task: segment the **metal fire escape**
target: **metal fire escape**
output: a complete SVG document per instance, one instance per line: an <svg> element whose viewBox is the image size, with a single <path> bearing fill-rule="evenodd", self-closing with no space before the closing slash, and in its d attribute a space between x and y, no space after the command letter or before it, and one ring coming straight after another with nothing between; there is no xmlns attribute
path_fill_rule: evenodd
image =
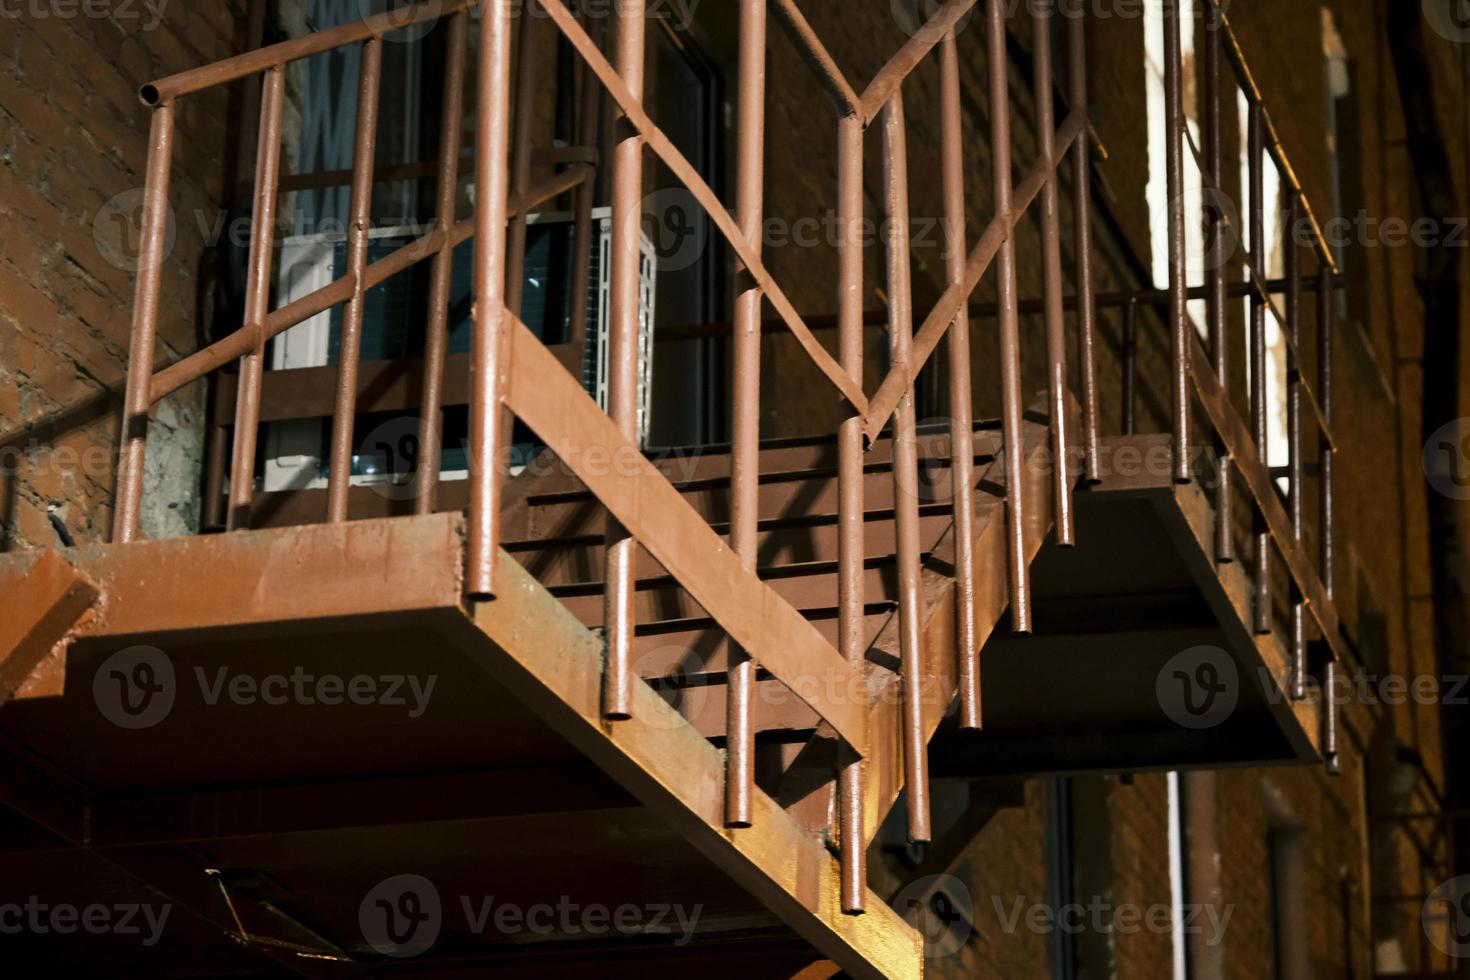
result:
<svg viewBox="0 0 1470 980"><path fill-rule="evenodd" d="M1249 98L1251 178L1281 166L1295 216L1311 217L1228 27L1207 36L1204 147L1195 150L1183 117L1178 5L1167 3L1171 276L1167 290L1094 294L1084 4L1030 17L1039 153L1014 180L1005 3L948 0L864 87L852 85L794 0L741 0L737 199L729 209L645 112L643 3L619 2L605 46L573 3L537 0L577 57L580 148L531 148L522 125L535 59L516 58L511 4L442 0L287 41L143 87L153 129L112 544L0 558L0 693L6 754L0 797L49 846L73 852L107 888L163 894L189 914L193 949L320 976L355 968L566 976L750 961L803 976L917 977L924 971L923 939L866 853L897 803L906 835L939 862L972 838L977 822L939 823L930 788L1029 773L1337 760L1337 716L1331 702L1307 697L1309 677L1328 685L1346 652L1332 599L1331 256L1318 235L1311 278L1293 253L1284 283L1263 276L1263 195L1249 219L1251 275L1235 286L1219 268L1193 293L1184 278L1186 146L1211 186L1220 186L1225 73ZM647 455L636 442L640 186L650 153L680 180L738 259L731 445ZM258 78L261 109L245 324L161 371L153 368L177 108L202 90ZM761 251L768 11L804 55L834 106L840 240L835 355L765 267ZM288 63L351 44L363 47L347 270L333 282L285 305L272 305L272 271ZM432 879L445 897L492 889L521 901L681 902L707 910L697 942L679 947L656 935L527 946L475 934L446 914L435 946L405 966L363 935L358 900L387 876L410 872ZM117 651L157 647L180 676L234 669L277 674L303 663L353 676L413 671L440 678L435 709L414 720L283 710L270 726L249 726L229 707L178 698L163 722L122 731L96 709L97 684L163 684L143 654L115 678ZM449 29L436 221L423 238L369 261L374 142L384 34L442 19ZM609 168L612 211L609 411L601 410L579 380L585 316L564 345L544 345L521 320L512 289L523 269L527 214L562 194L576 199L574 295L585 294L595 174ZM226 533L148 542L138 532L150 408L187 385L218 376L207 509L221 514ZM913 309L903 83L928 58L939 61L948 287L929 311ZM1095 364L1099 318L1119 314L1135 334L1147 310L1160 309L1170 348L1170 432L1103 432ZM437 459L446 408L469 406L469 480L440 483L437 466L420 466L410 502L352 487L354 419L372 411L418 412L421 459ZM808 440L760 440L760 336L774 328L794 338L845 408L837 430ZM975 14L986 34L995 216L967 235L957 22ZM432 269L423 360L359 364L366 293L421 262ZM871 393L864 385L864 145L882 140L890 370ZM329 487L271 495L255 487L260 426L300 417L332 420ZM1217 647L1240 679L1235 712L1214 727L1180 725L1161 702L1157 680L1183 647ZM1265 461L1265 317L1279 316L1290 343L1291 464L1284 497ZM298 372L263 370L268 343L293 325L342 306L340 363ZM1254 378L1247 416L1225 384L1227 297L1251 297ZM449 355L446 334L453 249L474 240L475 330L470 354ZM972 419L970 335L997 329L1002 417ZM913 392L942 344L954 423L942 432L917 426ZM475 214L455 213L466 78L475 78ZM1046 295L1031 305L1018 297L1016 240L1039 213ZM1023 312L1044 317L1048 390L1023 391L1020 329ZM510 415L534 432L557 465L510 474ZM1059 199L1068 166L1075 200L1076 292L1066 295ZM1320 555L1304 542L1307 454L1318 454ZM1053 22L1066 25L1067 116L1053 118ZM1308 378L1303 293L1317 293L1315 381ZM615 139L604 162L593 145L602 100L616 110ZM1207 343L1191 327L1188 300L1208 302ZM994 275L999 304L971 307L978 285ZM1117 466L1129 454L1163 456L1163 468ZM480 30L478 71L468 72L470 30ZM1225 474L1208 493L1199 482L1206 462ZM1127 399L1138 387L1125 349Z"/></svg>

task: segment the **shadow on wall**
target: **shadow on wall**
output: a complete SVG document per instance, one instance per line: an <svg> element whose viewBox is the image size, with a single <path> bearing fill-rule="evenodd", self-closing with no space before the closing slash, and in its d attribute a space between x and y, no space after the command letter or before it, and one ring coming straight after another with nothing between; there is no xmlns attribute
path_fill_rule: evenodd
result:
<svg viewBox="0 0 1470 980"><path fill-rule="evenodd" d="M88 425L105 416L120 420L122 402L120 394L112 389L103 389L89 396L33 422L0 434L0 553L10 552L18 546L18 504L22 490L19 479L24 462L36 447L49 447L62 435ZM42 503L62 503L62 501L46 501Z"/></svg>

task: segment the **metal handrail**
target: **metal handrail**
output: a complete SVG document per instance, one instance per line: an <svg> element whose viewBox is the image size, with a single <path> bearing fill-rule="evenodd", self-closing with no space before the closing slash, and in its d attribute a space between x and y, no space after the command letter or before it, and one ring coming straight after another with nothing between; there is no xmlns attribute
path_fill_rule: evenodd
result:
<svg viewBox="0 0 1470 980"><path fill-rule="evenodd" d="M425 0L406 8L368 16L363 19L280 42L210 64L159 79L140 88L139 97L150 109L166 105L178 98L275 69L289 63L369 40L378 40L391 33L465 12L481 4L481 0Z"/></svg>

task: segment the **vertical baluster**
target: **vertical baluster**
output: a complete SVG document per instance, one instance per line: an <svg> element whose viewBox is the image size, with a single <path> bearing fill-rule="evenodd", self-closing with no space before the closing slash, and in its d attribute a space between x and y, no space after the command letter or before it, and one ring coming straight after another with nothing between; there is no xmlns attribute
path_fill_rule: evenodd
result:
<svg viewBox="0 0 1470 980"><path fill-rule="evenodd" d="M1071 484L1068 461L1068 394L1059 203L1056 169L1050 169L1039 196L1042 251L1045 332L1048 364L1047 373L1051 439L1054 514L1057 543L1063 546L1075 545ZM1033 4L1031 8L1033 41L1033 90L1036 107L1038 155L1044 162L1055 158L1054 96L1051 53L1051 4Z"/></svg>
<svg viewBox="0 0 1470 980"><path fill-rule="evenodd" d="M436 188L436 228L445 238L432 261L428 317L426 330L417 468L415 475L415 514L433 513L437 506L443 427L442 392L448 341L448 319L455 251L450 235L456 220L460 158L463 126L465 69L469 14L463 11L451 17L448 30Z"/></svg>
<svg viewBox="0 0 1470 980"><path fill-rule="evenodd" d="M1337 681L1338 663L1329 657L1324 669L1323 733L1322 737L1324 761L1329 775L1341 775L1341 766L1339 742L1340 709L1337 693Z"/></svg>
<svg viewBox="0 0 1470 980"><path fill-rule="evenodd" d="M1013 632L1031 632L1030 577L1025 545L1024 462L1022 439L1023 412L1015 245L1011 235L1000 247L996 261L1002 374L1004 465L1007 482L1006 504L1007 526L1008 583ZM987 47L995 208L997 215L1010 215L1013 206L1005 3L1001 0L987 0Z"/></svg>
<svg viewBox="0 0 1470 980"><path fill-rule="evenodd" d="M354 292L343 313L330 450L327 522L334 523L347 520L353 451L353 437L365 304L364 273L368 258L383 46L381 38L371 38L362 44L347 249L348 274L354 282Z"/></svg>
<svg viewBox="0 0 1470 980"><path fill-rule="evenodd" d="M593 232L592 212L595 201L597 174L590 169L574 194L573 262L571 292L572 300L568 330L568 342L579 354L578 363L585 364ZM579 62L579 99L577 145L585 150L595 147L598 141L599 118L602 101L602 88L591 70ZM603 18L583 10L584 25L595 42L601 41Z"/></svg>
<svg viewBox="0 0 1470 980"><path fill-rule="evenodd" d="M910 842L927 843L931 838L927 772L927 741L924 718L925 681L922 658L919 520L917 490L918 472L914 386L910 382L895 408L892 433L900 638L903 702L902 732ZM907 365L911 357L913 323L906 127L901 89L893 94L883 113L883 145L888 226L887 251L891 360L895 366Z"/></svg>
<svg viewBox="0 0 1470 980"><path fill-rule="evenodd" d="M612 163L613 188L611 293L610 304L611 329L608 350L609 414L627 441L637 443L638 365L640 302L642 140L624 120L618 121ZM605 628L608 648L603 713L609 719L629 718L632 697L631 652L635 622L634 602L636 541L610 516L606 542ZM642 100L644 87L645 0L618 0L616 7L616 67L634 99Z"/></svg>
<svg viewBox="0 0 1470 980"><path fill-rule="evenodd" d="M511 189L515 195L523 195L530 188L532 149L532 125L535 106L537 68L535 27L539 18L531 4L522 5L515 68L515 113L512 140ZM516 317L520 317L524 292L528 215L523 207L510 220L507 250L507 282L506 307Z"/></svg>
<svg viewBox="0 0 1470 980"><path fill-rule="evenodd" d="M1167 192L1169 199L1168 227L1169 267L1169 318L1172 354L1172 415L1174 442L1174 480L1188 483L1192 478L1191 453L1189 371L1191 337L1187 303L1188 280L1183 151L1185 127L1183 95L1180 12L1180 0L1164 0L1166 119L1167 136L1166 149Z"/></svg>
<svg viewBox="0 0 1470 980"><path fill-rule="evenodd" d="M1220 60L1221 48L1221 20L1207 4L1203 18L1204 128L1206 182L1218 200L1223 200L1222 83ZM1229 391L1229 339L1226 328L1227 293L1224 263L1230 257L1211 250L1207 257L1206 279L1208 311L1208 329L1215 372L1225 390ZM1215 539L1216 562L1232 562L1234 557L1233 514L1233 465L1228 447L1217 435L1214 441L1218 472L1216 492ZM1225 237L1226 217L1222 209L1205 204L1205 219L1208 224L1207 245L1217 251Z"/></svg>
<svg viewBox="0 0 1470 980"><path fill-rule="evenodd" d="M225 522L224 484L229 440L228 427L212 421L209 427L204 467L203 504L201 520L202 529L206 531L222 529Z"/></svg>
<svg viewBox="0 0 1470 980"><path fill-rule="evenodd" d="M1090 163L1091 149L1088 131L1083 131L1073 145L1074 175L1074 214L1078 304L1077 309L1078 348L1081 365L1084 476L1089 483L1097 483L1100 478L1099 395L1096 374L1096 300L1092 266ZM1069 78L1071 111L1087 113L1089 105L1086 48L1086 0L1072 0L1068 21Z"/></svg>
<svg viewBox="0 0 1470 980"><path fill-rule="evenodd" d="M510 0L488 0L481 19L480 52L477 86L475 266L475 327L471 356L470 465L467 596L482 600L493 598L497 589L503 467L507 450L507 427L504 423L503 388L509 369L509 336L505 307L510 85Z"/></svg>
<svg viewBox="0 0 1470 980"><path fill-rule="evenodd" d="M169 192L175 112L172 102L155 107L151 118L139 258L132 323L114 513L113 542L125 544L138 536L148 424L151 405L150 393L169 211Z"/></svg>
<svg viewBox="0 0 1470 980"><path fill-rule="evenodd" d="M1323 258L1318 274L1317 292L1318 312L1318 336L1319 398L1325 432L1319 432L1321 516L1320 539L1320 575L1329 603L1334 597L1333 484L1333 450L1329 443L1330 429L1333 421L1332 364L1333 359L1334 301L1332 269ZM1330 653L1325 670L1324 688L1329 699L1326 703L1326 731L1324 735L1324 755L1329 774L1341 774L1338 739L1339 735L1339 708L1336 698L1337 663Z"/></svg>
<svg viewBox="0 0 1470 980"><path fill-rule="evenodd" d="M1301 302L1302 280L1300 266L1300 250L1295 241L1295 227L1300 215L1300 196L1294 190L1290 195L1287 212L1287 233L1285 237L1287 330L1289 336L1287 404L1288 416L1288 505L1294 540L1302 541L1304 528L1303 459L1302 453L1301 410L1302 406L1300 349L1301 341ZM1305 699L1307 677L1305 608L1300 589L1293 580L1291 591L1290 685L1292 697L1297 700Z"/></svg>
<svg viewBox="0 0 1470 980"><path fill-rule="evenodd" d="M1123 306L1122 345L1123 371L1122 404L1123 431L1125 435L1134 435L1136 428L1137 382L1137 300L1130 297Z"/></svg>
<svg viewBox="0 0 1470 980"><path fill-rule="evenodd" d="M248 527L252 502L264 355L263 322L269 312L274 244L276 200L280 173L281 132L285 90L284 66L278 65L265 72L262 84L262 113L257 154L252 233L248 271L244 329L252 332L255 339L254 349L240 360L230 487L229 530Z"/></svg>
<svg viewBox="0 0 1470 980"><path fill-rule="evenodd" d="M1251 386L1250 396L1254 438L1259 465L1269 468L1265 330L1266 276L1266 236L1264 190L1264 130L1260 104L1251 101L1248 126L1248 159L1251 210L1250 221L1250 272L1252 283L1250 338ZM1258 507L1255 513L1255 577L1254 626L1257 633L1271 633L1273 613L1271 600L1270 563L1271 539Z"/></svg>
<svg viewBox="0 0 1470 980"><path fill-rule="evenodd" d="M758 551L759 414L762 293L747 272L741 273L736 301L733 346L733 383L731 522L731 544L748 573L756 575ZM752 251L759 257L762 246L765 102L766 0L741 0L740 15L737 219ZM727 696L727 745L726 826L750 826L754 783L754 735L751 704L756 664L732 641Z"/></svg>
<svg viewBox="0 0 1470 980"><path fill-rule="evenodd" d="M843 370L856 379L863 379L864 306L863 289L864 257L863 123L855 116L842 117L838 125L839 323L839 358ZM864 553L864 443L862 417L854 412L841 422L838 439L839 548L839 650L855 672L862 673L866 657ZM839 773L839 822L843 912L850 914L863 913L866 899L866 840L862 761L846 761Z"/></svg>
<svg viewBox="0 0 1470 980"><path fill-rule="evenodd" d="M1319 433L1321 533L1320 542L1320 575L1329 601L1334 598L1333 481L1334 452L1330 443L1330 429L1333 419L1333 374L1334 292L1332 268L1324 262L1319 270L1317 287L1319 388L1318 392L1324 425L1328 427L1328 432Z"/></svg>
<svg viewBox="0 0 1470 980"><path fill-rule="evenodd" d="M951 476L954 499L956 646L959 657L959 690L962 728L979 729L982 724L979 647L975 608L974 553L975 488L972 371L968 309L962 305L948 331L950 412L951 416ZM941 132L947 280L951 286L964 280L967 251L959 64L956 39L952 31L944 37L940 47L941 87Z"/></svg>

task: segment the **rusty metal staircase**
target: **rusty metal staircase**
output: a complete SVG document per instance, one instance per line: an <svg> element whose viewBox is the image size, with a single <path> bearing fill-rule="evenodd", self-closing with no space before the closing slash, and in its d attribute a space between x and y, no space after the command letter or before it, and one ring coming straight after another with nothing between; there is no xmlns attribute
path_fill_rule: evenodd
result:
<svg viewBox="0 0 1470 980"><path fill-rule="evenodd" d="M948 0L859 92L791 0L768 4L831 96L841 166L837 354L830 353L763 264L760 246L766 0L742 0L739 201L730 211L643 111L641 5L619 4L607 57L588 17L560 0L539 3L580 60L584 123L603 93L619 117L612 154L611 397L605 414L566 367L580 360L535 338L508 293L530 209L565 192L587 210L596 152L572 153L539 185L513 130L510 4L445 0L335 28L144 86L154 123L113 543L68 550L64 560L0 557L0 597L36 591L8 655L28 675L63 637L64 680L0 711L0 819L18 827L5 858L15 882L39 881L59 853L78 875L44 883L52 900L85 905L90 892L159 896L181 911L178 943L152 951L90 936L60 952L38 942L33 961L162 971L275 969L307 975L645 976L650 968L898 978L924 974L923 940L867 858L885 824L946 866L983 822L934 827L930 782L967 793L978 780L1071 769L1315 759L1328 753L1331 714L1297 697L1270 703L1307 671L1306 608L1325 635L1313 666L1331 676L1336 623L1210 358L1183 327L1184 283L1169 292L1180 399L1162 473L1148 485L1109 483L1096 409L1083 18L1068 18L1071 110L1059 127L1052 117L1051 15L1032 16L1040 153L1022 181L1012 184L1005 4L985 3L996 214L974 242L966 241L956 26L978 3ZM637 238L644 150L659 156L703 207L739 259L732 445L649 455L636 446ZM176 108L192 92L260 76L262 106L248 307L243 328L159 372L152 368ZM269 302L287 64L350 43L364 47L348 270L335 282L277 309ZM449 28L438 219L423 239L368 262L376 96L385 34L444 19ZM884 216L908 227L904 79L931 54L940 62L948 240L945 293L916 323L905 234L885 242L888 362L871 397L864 383L864 137L882 131ZM232 463L220 434L206 505L228 500L227 534L143 541L138 522L149 409L161 399L235 361ZM1185 574L1155 591L1181 593L1191 621L1158 618L1140 656L1067 663L1039 695L1023 662L1047 660L1061 605L1116 602L1094 582L1110 565L1096 553L1119 535L1136 539L1141 563L1169 554ZM1157 651L1203 628L1239 666L1269 670L1245 720L1259 741L1186 728L1145 759L1138 748L1159 720ZM1192 390L1264 517L1266 578L1273 543L1287 556L1292 646L1259 625L1260 587L1204 544L1233 514L1190 484ZM437 459L445 406L470 406L470 477L457 486L424 466L402 514L349 484L355 420L365 406L421 412L422 459ZM803 349L842 411L836 430L807 440L761 442L759 366L763 306ZM403 382L404 367L358 364L365 292L422 261L435 282L417 385ZM253 479L262 420L331 418L332 464L326 493L273 501ZM305 318L345 306L335 390L272 406L289 379L263 377L266 343ZM1024 404L1015 241L1033 202L1042 214L1046 390ZM474 912L491 891L515 908L698 908L683 935L641 920L622 928L492 926ZM990 271L998 276L1001 418L977 425L971 418L970 298ZM264 698L268 683L298 675L433 682L418 714L381 699L333 713L321 697ZM475 217L460 221L454 210L471 13L480 16ZM446 354L447 286L454 246L476 241L476 347L466 358ZM1077 361L1067 357L1057 173L1071 158L1077 195ZM915 383L944 343L954 421L942 432L916 426ZM507 467L508 415L530 427L547 451L519 476ZM535 87L524 58L514 76L522 94Z"/></svg>

